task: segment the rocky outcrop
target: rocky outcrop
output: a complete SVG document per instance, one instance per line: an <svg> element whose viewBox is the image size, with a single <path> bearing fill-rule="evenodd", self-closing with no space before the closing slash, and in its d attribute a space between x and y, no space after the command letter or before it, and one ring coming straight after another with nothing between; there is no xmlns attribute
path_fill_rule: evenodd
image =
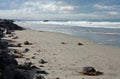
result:
<svg viewBox="0 0 120 79"><path fill-rule="evenodd" d="M15 22L13 20L1 19L0 20L0 38L4 36L3 32L5 32L7 34L11 34L12 31L17 30L24 30L24 28L17 25L13 23Z"/></svg>
<svg viewBox="0 0 120 79"><path fill-rule="evenodd" d="M26 63L22 65L19 65L15 58L16 57L21 58L22 56L23 55L19 52L17 51L15 52L14 50L14 54L12 54L10 48L9 50L8 46L11 47L9 46L14 47L21 47L21 44L20 43L16 45L14 44L12 44L8 41L4 39L1 39L3 36L4 38L4 34L10 34L13 32L11 31L18 30L23 30L25 29L13 23L15 22L12 20L0 19L0 74L0 79L46 79L40 74L45 74L46 76L47 72L43 70L40 70L42 69L35 67L37 66L32 65L32 63L26 62L28 63L24 62ZM19 38L17 37L13 38L15 39ZM30 44L28 41L27 44ZM28 49L25 50L28 51Z"/></svg>
<svg viewBox="0 0 120 79"><path fill-rule="evenodd" d="M1 19L0 20L0 28L7 29L8 31L11 30L22 30L25 29L21 27L13 23L15 22L13 20Z"/></svg>
<svg viewBox="0 0 120 79"><path fill-rule="evenodd" d="M46 79L40 74L46 74L44 75L48 74L46 71L42 70L39 68L38 68L35 66L33 64L33 67L31 62L28 62L22 65L18 65L18 63L14 57L7 52L3 51L1 51L0 54L0 79L40 79L38 78L42 79Z"/></svg>

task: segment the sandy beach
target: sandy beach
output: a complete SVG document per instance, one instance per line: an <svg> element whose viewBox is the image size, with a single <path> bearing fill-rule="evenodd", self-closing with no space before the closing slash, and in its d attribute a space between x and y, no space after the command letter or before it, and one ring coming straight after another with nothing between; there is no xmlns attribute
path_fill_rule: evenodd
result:
<svg viewBox="0 0 120 79"><path fill-rule="evenodd" d="M120 55L120 47L116 47L110 46L99 45L89 40L80 38L79 37L71 36L66 34L49 32L42 31L38 31L27 29L28 30L19 31L15 31L15 35L18 36L18 39L12 39L12 40L17 42L15 43L22 43L22 47L16 47L18 48L12 47L13 48L18 49L22 51L26 48L30 49L31 50L26 53L24 53L24 57L22 58L17 58L17 60L20 64L25 62L26 61L30 61L35 65L40 68L47 71L49 74L44 76L47 79L58 79L56 78L63 79L119 79L120 77L120 61L119 63ZM80 72L83 67L89 67L87 66L91 66L95 68L95 69L104 73L103 75L95 76L91 76L81 75ZM23 45L24 41L29 41L33 44L31 45ZM49 63L41 64L39 63L40 59L43 59ZM11 39L9 36L4 39ZM78 45L78 43L82 43L84 45ZM29 59L31 60L26 60Z"/></svg>

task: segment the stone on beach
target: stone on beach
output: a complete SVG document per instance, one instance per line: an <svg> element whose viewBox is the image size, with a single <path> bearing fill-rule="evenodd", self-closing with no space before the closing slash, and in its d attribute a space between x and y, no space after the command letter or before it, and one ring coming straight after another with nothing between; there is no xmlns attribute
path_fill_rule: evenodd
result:
<svg viewBox="0 0 120 79"><path fill-rule="evenodd" d="M42 64L49 63L43 59L42 59L38 62L41 64Z"/></svg>
<svg viewBox="0 0 120 79"><path fill-rule="evenodd" d="M79 72L83 75L88 75L93 76L102 75L104 73L102 72L96 71L94 67L83 67L82 72Z"/></svg>
<svg viewBox="0 0 120 79"><path fill-rule="evenodd" d="M62 44L66 44L68 43L62 42L60 43Z"/></svg>
<svg viewBox="0 0 120 79"><path fill-rule="evenodd" d="M84 45L82 43L78 43L78 45Z"/></svg>
<svg viewBox="0 0 120 79"><path fill-rule="evenodd" d="M31 50L28 48L24 48L26 49L22 52L25 53L29 51Z"/></svg>
<svg viewBox="0 0 120 79"><path fill-rule="evenodd" d="M22 58L23 56L23 54L21 53L15 53L12 55L16 58Z"/></svg>
<svg viewBox="0 0 120 79"><path fill-rule="evenodd" d="M24 45L31 45L33 44L28 41L26 41L25 40Z"/></svg>
<svg viewBox="0 0 120 79"><path fill-rule="evenodd" d="M7 45L10 47L22 47L21 44L21 43L16 44L10 43Z"/></svg>
<svg viewBox="0 0 120 79"><path fill-rule="evenodd" d="M18 39L18 36L16 36L11 39Z"/></svg>

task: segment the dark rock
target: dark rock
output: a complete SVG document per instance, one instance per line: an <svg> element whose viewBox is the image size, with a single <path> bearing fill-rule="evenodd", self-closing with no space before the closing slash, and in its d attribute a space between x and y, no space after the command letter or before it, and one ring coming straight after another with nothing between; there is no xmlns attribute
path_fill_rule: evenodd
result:
<svg viewBox="0 0 120 79"><path fill-rule="evenodd" d="M7 45L10 47L22 47L21 44L22 43L14 44L11 43Z"/></svg>
<svg viewBox="0 0 120 79"><path fill-rule="evenodd" d="M7 34L11 34L12 33L11 30L7 30L6 33Z"/></svg>
<svg viewBox="0 0 120 79"><path fill-rule="evenodd" d="M18 47L22 47L21 44L22 43L18 43L17 45Z"/></svg>
<svg viewBox="0 0 120 79"><path fill-rule="evenodd" d="M36 73L39 74L46 74L47 76L48 73L46 71L42 70L39 68L33 65L32 64L31 62L27 62L26 64L26 62L22 65L18 65L19 70L20 69L27 70L31 70Z"/></svg>
<svg viewBox="0 0 120 79"><path fill-rule="evenodd" d="M28 41L26 41L25 40L24 45L31 45L33 44Z"/></svg>
<svg viewBox="0 0 120 79"><path fill-rule="evenodd" d="M68 43L62 42L60 43L62 44L66 44Z"/></svg>
<svg viewBox="0 0 120 79"><path fill-rule="evenodd" d="M32 59L35 59L35 56L33 56Z"/></svg>
<svg viewBox="0 0 120 79"><path fill-rule="evenodd" d="M58 76L56 79L60 79Z"/></svg>
<svg viewBox="0 0 120 79"><path fill-rule="evenodd" d="M0 27L0 40L3 36L4 38L4 34L3 31L4 33L4 28Z"/></svg>
<svg viewBox="0 0 120 79"><path fill-rule="evenodd" d="M14 57L8 54L7 53L7 52L2 51L0 54L0 68L2 71L8 66L11 64L12 64L17 67L18 64Z"/></svg>
<svg viewBox="0 0 120 79"><path fill-rule="evenodd" d="M18 36L16 36L11 39L18 39Z"/></svg>
<svg viewBox="0 0 120 79"><path fill-rule="evenodd" d="M50 20L43 20L43 22L48 22Z"/></svg>
<svg viewBox="0 0 120 79"><path fill-rule="evenodd" d="M41 69L35 66L31 66L31 69Z"/></svg>
<svg viewBox="0 0 120 79"><path fill-rule="evenodd" d="M95 67L84 67L83 70L83 72L95 72L97 71L93 68Z"/></svg>
<svg viewBox="0 0 120 79"><path fill-rule="evenodd" d="M16 58L22 58L23 56L23 54L18 52L19 53L15 53L12 55Z"/></svg>
<svg viewBox="0 0 120 79"><path fill-rule="evenodd" d="M8 44L9 47L16 47L16 45L12 44Z"/></svg>
<svg viewBox="0 0 120 79"><path fill-rule="evenodd" d="M42 59L38 62L41 64L42 64L49 63L43 59Z"/></svg>
<svg viewBox="0 0 120 79"><path fill-rule="evenodd" d="M41 67L45 67L42 65L38 66Z"/></svg>
<svg viewBox="0 0 120 79"><path fill-rule="evenodd" d="M38 74L34 71L33 70L29 70L17 69L16 72L14 79L45 79L42 75Z"/></svg>
<svg viewBox="0 0 120 79"><path fill-rule="evenodd" d="M4 67L6 68L4 69L2 74L3 78L4 79L14 79L15 73L15 69L18 67L14 64L10 64Z"/></svg>
<svg viewBox="0 0 120 79"><path fill-rule="evenodd" d="M14 73L16 68L17 68L18 63L17 62L14 57L8 54L7 52L3 51L0 53L0 65L1 75L1 79L14 79L14 77L15 73Z"/></svg>
<svg viewBox="0 0 120 79"><path fill-rule="evenodd" d="M32 62L25 62L24 64L20 65L18 65L18 67L19 69L30 70L32 66Z"/></svg>
<svg viewBox="0 0 120 79"><path fill-rule="evenodd" d="M22 52L25 53L29 51L31 50L27 48Z"/></svg>
<svg viewBox="0 0 120 79"><path fill-rule="evenodd" d="M9 50L13 53L20 53L20 50L16 49L11 49Z"/></svg>
<svg viewBox="0 0 120 79"><path fill-rule="evenodd" d="M30 58L26 58L26 60L30 60Z"/></svg>
<svg viewBox="0 0 120 79"><path fill-rule="evenodd" d="M0 41L0 49L7 49L8 47L8 42L1 40Z"/></svg>
<svg viewBox="0 0 120 79"><path fill-rule="evenodd" d="M33 79L34 77L34 73L28 70L18 69L16 69L16 70L15 74L16 72L14 79Z"/></svg>
<svg viewBox="0 0 120 79"><path fill-rule="evenodd" d="M14 21L5 19L0 19L0 27L1 27L10 31L11 30L23 30L25 29L21 27L15 24L14 25Z"/></svg>
<svg viewBox="0 0 120 79"><path fill-rule="evenodd" d="M86 75L94 76L98 75L102 75L104 73L102 72L96 71L94 67L83 67L83 69L81 73L80 71L81 74Z"/></svg>
<svg viewBox="0 0 120 79"><path fill-rule="evenodd" d="M46 79L42 76L40 75L35 78L37 79Z"/></svg>
<svg viewBox="0 0 120 79"><path fill-rule="evenodd" d="M42 70L38 70L37 73L42 74L43 74L47 75L48 73L46 71Z"/></svg>
<svg viewBox="0 0 120 79"><path fill-rule="evenodd" d="M78 45L84 45L82 43L78 43Z"/></svg>

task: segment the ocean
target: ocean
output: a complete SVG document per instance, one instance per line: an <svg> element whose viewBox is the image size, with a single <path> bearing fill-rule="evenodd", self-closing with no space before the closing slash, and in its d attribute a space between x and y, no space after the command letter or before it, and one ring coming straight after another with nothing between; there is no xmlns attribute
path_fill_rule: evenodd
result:
<svg viewBox="0 0 120 79"><path fill-rule="evenodd" d="M76 36L83 38L86 38L92 40L97 43L100 44L114 46L119 46L120 48L120 21L46 21L48 22L40 21L16 21L15 23L26 28L30 28L36 30L44 31L57 32L63 33L71 35Z"/></svg>

